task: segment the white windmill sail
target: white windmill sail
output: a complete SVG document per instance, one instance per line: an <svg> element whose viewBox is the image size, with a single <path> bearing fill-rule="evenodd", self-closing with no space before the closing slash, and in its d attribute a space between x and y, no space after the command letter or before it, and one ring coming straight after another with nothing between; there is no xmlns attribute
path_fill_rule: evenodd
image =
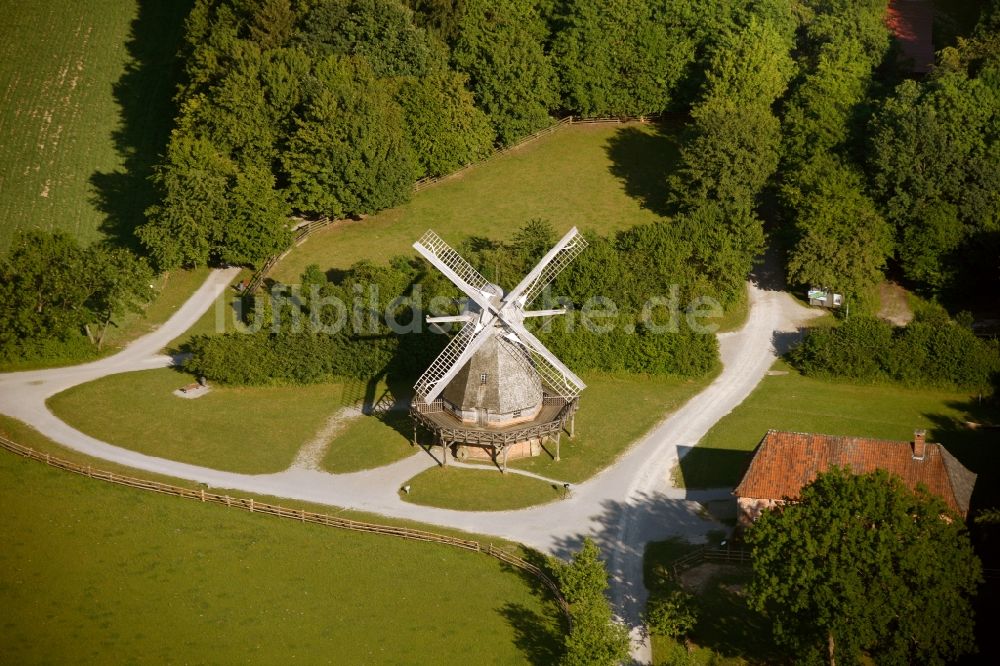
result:
<svg viewBox="0 0 1000 666"><path fill-rule="evenodd" d="M482 344L494 333L489 325L484 326L478 321L470 321L451 339L444 349L421 376L415 385L415 394L427 404L431 404Z"/></svg>
<svg viewBox="0 0 1000 666"><path fill-rule="evenodd" d="M507 325L513 329L512 333L529 354L539 374L544 382L554 394L570 399L577 397L582 390L586 388L586 384L553 354L531 333L521 323L511 322Z"/></svg>
<svg viewBox="0 0 1000 666"><path fill-rule="evenodd" d="M433 231L428 231L412 246L427 260L451 280L479 306L479 311L467 317L428 318L428 320L468 321L418 380L415 386L416 396L428 404L432 403L489 337L502 334L521 347L542 381L552 394L573 400L585 387L585 383L548 350L522 323L523 317L544 314L560 314L558 310L530 313L524 311L525 305L533 301L550 282L577 256L588 246L586 240L574 227L549 251L515 289L498 302L499 288L489 282L470 264Z"/></svg>
<svg viewBox="0 0 1000 666"><path fill-rule="evenodd" d="M504 303L515 303L520 307L525 307L533 301L542 291L549 284L588 246L586 239L574 226L538 263L518 285L504 297Z"/></svg>
<svg viewBox="0 0 1000 666"><path fill-rule="evenodd" d="M491 284L470 264L433 231L428 230L413 246L422 256L444 274L484 310L490 309L489 297Z"/></svg>

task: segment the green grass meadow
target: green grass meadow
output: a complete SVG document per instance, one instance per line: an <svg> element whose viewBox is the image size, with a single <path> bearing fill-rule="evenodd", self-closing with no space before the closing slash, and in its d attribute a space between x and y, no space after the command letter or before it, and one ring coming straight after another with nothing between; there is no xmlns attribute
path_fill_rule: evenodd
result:
<svg viewBox="0 0 1000 666"><path fill-rule="evenodd" d="M580 483L610 465L634 443L665 417L710 383L711 379L689 380L671 377L587 374L583 377L589 386L580 397L580 408L576 416L576 436L571 440L564 431L561 440L560 461L554 461L554 444L545 444L546 450L540 456L509 461L508 467L532 472L560 482ZM460 510L503 510L520 508L561 498L562 489L540 480L512 474L505 478L497 471L455 469L429 470L408 481L416 490L404 499L414 503ZM401 431L397 436L402 447L406 437Z"/></svg>
<svg viewBox="0 0 1000 666"><path fill-rule="evenodd" d="M452 244L472 235L505 240L532 218L548 219L560 235L573 226L606 234L660 218L666 199L666 174L678 157L672 130L654 125L580 125L566 127L447 181L415 194L411 202L356 222L341 223L314 234L275 268L271 277L287 283L296 283L305 267L316 262L323 270L345 269L361 259L385 261L396 255L414 255L412 244L428 229L433 229Z"/></svg>
<svg viewBox="0 0 1000 666"><path fill-rule="evenodd" d="M349 473L377 467L393 463L418 451L406 437L405 433L412 430L412 422L407 411L392 411L383 414L362 415L350 420L340 432L333 437L320 464L322 469L335 473Z"/></svg>
<svg viewBox="0 0 1000 666"><path fill-rule="evenodd" d="M971 430L965 426L966 421L997 422L997 415L984 413L975 396L933 389L911 389L895 385L864 385L815 379L803 376L780 360L774 367L775 374L765 377L751 395L731 413L716 424L702 440L682 460L675 472L675 479L690 488L733 486L737 483L751 452L769 429L881 438L910 441L916 428L928 429L928 440L942 443L971 470L980 474L974 499L997 495L994 470L1000 457L1000 443L993 430Z"/></svg>
<svg viewBox="0 0 1000 666"><path fill-rule="evenodd" d="M495 511L519 509L546 503L563 498L563 489L545 481L513 473L501 474L496 467L484 465L485 469L475 470L452 467L435 467L427 470L407 481L411 489L409 494L401 495L404 500L421 505L460 510Z"/></svg>
<svg viewBox="0 0 1000 666"><path fill-rule="evenodd" d="M323 528L120 487L66 473L4 452L0 454L0 496L6 515L0 523L0 605L5 609L0 624L0 660L4 663L523 663L554 652L560 633L557 608L535 594L531 582L488 557L435 545Z"/></svg>
<svg viewBox="0 0 1000 666"><path fill-rule="evenodd" d="M343 406L343 385L335 383L302 387L213 387L209 393L196 399L179 398L171 392L193 381L191 376L172 369L159 369L113 375L69 389L49 399L49 407L69 424L94 437L142 453L227 471L247 473L271 473L287 469L301 447L319 431L330 416Z"/></svg>
<svg viewBox="0 0 1000 666"><path fill-rule="evenodd" d="M36 0L21 2L2 1L0 7L3 18L0 34L0 215L0 252L8 247L17 231L32 228L66 231L85 243L108 238L133 245L132 231L142 220L142 212L152 201L152 191L147 179L152 165L165 142L173 114L172 98L176 77L175 56L190 1L151 3L134 0L100 0L84 3Z"/></svg>

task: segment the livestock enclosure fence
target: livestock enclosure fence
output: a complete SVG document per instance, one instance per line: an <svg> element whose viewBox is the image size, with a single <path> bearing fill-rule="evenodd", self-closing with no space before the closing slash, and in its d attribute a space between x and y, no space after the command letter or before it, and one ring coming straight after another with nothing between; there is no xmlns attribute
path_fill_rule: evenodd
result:
<svg viewBox="0 0 1000 666"><path fill-rule="evenodd" d="M489 543L485 546L478 540L460 538L424 530L365 522L302 509L296 509L259 501L249 497L234 496L207 491L203 488L195 489L129 476L74 462L41 452L0 436L0 447L20 456L45 463L50 466L80 475L118 485L202 502L223 505L230 508L334 528L390 536L408 540L435 543L484 554L532 576L550 591L569 622L569 607L558 586L539 566Z"/></svg>

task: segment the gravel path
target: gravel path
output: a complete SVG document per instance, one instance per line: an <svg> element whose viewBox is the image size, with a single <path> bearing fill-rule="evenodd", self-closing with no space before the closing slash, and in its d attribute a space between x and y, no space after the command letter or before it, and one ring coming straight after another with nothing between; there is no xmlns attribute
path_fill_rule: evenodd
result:
<svg viewBox="0 0 1000 666"><path fill-rule="evenodd" d="M173 359L160 353L166 344L191 327L237 274L235 269L214 271L205 283L161 328L139 339L114 356L80 366L0 375L0 412L22 420L59 443L86 454L136 468L224 488L342 507L512 539L557 556L567 556L589 534L599 543L608 558L612 581L612 596L621 618L635 627L646 596L642 581L642 554L646 542L678 535L696 542L721 525L704 516L697 501L728 497L728 489L689 491L673 486L668 474L681 455L752 391L789 339L811 313L782 292L749 285L750 312L741 331L720 335L723 370L713 383L664 420L610 466L586 482L574 486L569 498L543 506L506 512L465 512L424 507L402 502L397 491L411 477L437 463L434 458L422 451L395 463L369 471L335 475L313 469L293 468L277 474L249 475L224 472L140 454L102 442L70 427L46 409L45 399L72 386L112 374L168 366ZM633 655L638 662L649 663L649 652L637 629Z"/></svg>

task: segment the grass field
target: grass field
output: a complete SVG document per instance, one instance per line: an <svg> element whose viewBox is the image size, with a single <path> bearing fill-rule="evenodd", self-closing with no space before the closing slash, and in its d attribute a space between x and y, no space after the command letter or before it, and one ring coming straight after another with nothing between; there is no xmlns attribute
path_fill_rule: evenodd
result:
<svg viewBox="0 0 1000 666"><path fill-rule="evenodd" d="M430 227L449 242L457 242L470 234L504 240L532 218L547 218L561 235L572 226L607 233L658 219L666 199L666 174L678 154L670 129L662 133L655 125L625 125L580 125L567 127L446 182L417 193L409 204L381 212L363 221L341 224L316 233L278 265L271 276L285 282L297 282L305 266L316 262L323 270L344 269L363 258L386 260L395 255L414 255L411 245Z"/></svg>
<svg viewBox="0 0 1000 666"><path fill-rule="evenodd" d="M386 465L413 454L417 451L403 433L412 430L412 422L406 411L394 411L381 415L364 415L351 420L332 440L321 463L321 468L334 473L347 473Z"/></svg>
<svg viewBox="0 0 1000 666"><path fill-rule="evenodd" d="M503 475L492 466L482 470L474 470L451 467L447 468L436 467L427 470L407 481L411 488L410 493L401 495L404 500L421 505L460 510L497 511L518 509L554 501L563 497L563 489L541 480L512 473Z"/></svg>
<svg viewBox="0 0 1000 666"><path fill-rule="evenodd" d="M165 143L173 113L172 98L176 77L175 55L190 1L151 3L134 0L101 0L85 3L33 0L32 2L0 2L3 17L0 38L0 221L0 253L8 247L16 231L31 228L67 231L85 243L108 237L132 245L132 231L142 218L142 212L151 202L152 192L147 179L151 166Z"/></svg>
<svg viewBox="0 0 1000 666"><path fill-rule="evenodd" d="M7 663L328 663L513 663L537 660L538 654L552 654L560 633L555 606L535 595L531 583L490 558L440 546L321 528L104 484L4 453L0 455L0 497L6 513L0 524L0 601L5 611L0 627L0 661Z"/></svg>
<svg viewBox="0 0 1000 666"><path fill-rule="evenodd" d="M580 396L580 407L576 417L576 437L570 440L564 433L561 442L561 459L558 463L548 456L524 459L512 462L513 466L551 478L576 483L581 482L608 466L630 445L710 383L713 377L695 380L658 376L612 375L587 374L583 377L589 386Z"/></svg>
<svg viewBox="0 0 1000 666"><path fill-rule="evenodd" d="M773 369L787 374L766 376L755 391L729 415L720 421L682 460L674 477L688 487L735 486L752 450L769 429L874 437L910 441L915 428L927 428L930 441L941 442L969 468L980 475L974 499L997 495L994 470L1000 457L1000 442L987 430L972 431L964 427L965 421L997 421L996 415L983 414L969 395L947 391L909 389L892 385L875 386L833 382L803 377L781 361Z"/></svg>
<svg viewBox="0 0 1000 666"><path fill-rule="evenodd" d="M356 382L294 387L215 387L204 397L189 401L172 395L172 391L192 381L190 376L170 368L114 375L69 389L49 399L49 407L66 422L92 436L138 452L223 470L248 473L276 472L287 468L301 447L322 430L327 420L346 405L357 405L365 388ZM667 377L641 377L593 374L584 378L589 383L576 418L576 439L563 436L559 463L547 456L511 462L511 466L532 471L561 481L580 482L607 466L633 442L667 414L700 390L710 379L694 381ZM384 414L349 417L331 440L320 465L329 472L342 473L377 467L413 454L411 425L407 413L395 411ZM483 491L498 493L489 502L498 509L519 507L553 498L550 486L530 479L497 485L492 473L450 470L448 475L429 475L420 485L444 486L408 499L414 502L437 505L438 498L452 508L483 508Z"/></svg>
<svg viewBox="0 0 1000 666"><path fill-rule="evenodd" d="M282 471L290 465L297 451L321 429L327 418L342 406L343 388L340 383L299 387L235 388L215 387L205 396L192 400L175 397L172 391L192 381L191 376L172 369L159 369L110 376L72 388L51 398L49 404L53 411L70 424L88 434L125 448L178 461L234 472L265 473Z"/></svg>
<svg viewBox="0 0 1000 666"><path fill-rule="evenodd" d="M91 465L95 468L134 477L162 482L181 487L226 493L232 489L215 488L194 482L136 469L90 456L65 447L49 439L30 426L16 419L0 414L0 435L40 452L49 453L58 458L79 464ZM361 521L431 531L464 539L475 539L484 545L490 543L511 553L530 558L534 555L520 544L505 541L495 536L481 535L404 519L398 519L361 511L337 508L336 515ZM242 493L241 496L290 508L322 513L331 513L331 506L253 493Z"/></svg>
<svg viewBox="0 0 1000 666"><path fill-rule="evenodd" d="M553 460L554 445L539 457L509 461L509 467L530 471L561 482L580 483L611 464L633 443L661 420L708 384L711 378L696 381L667 377L587 374L583 378L589 385L580 398L580 408L576 416L576 438L571 440L565 432L561 440L561 461ZM465 510L495 510L514 509L557 498L562 491L543 481L515 475L503 479L498 471L463 470L455 468L441 473L431 470L411 479L408 483L421 490L406 497L408 501L432 506ZM396 433L401 448L406 442L405 431Z"/></svg>

